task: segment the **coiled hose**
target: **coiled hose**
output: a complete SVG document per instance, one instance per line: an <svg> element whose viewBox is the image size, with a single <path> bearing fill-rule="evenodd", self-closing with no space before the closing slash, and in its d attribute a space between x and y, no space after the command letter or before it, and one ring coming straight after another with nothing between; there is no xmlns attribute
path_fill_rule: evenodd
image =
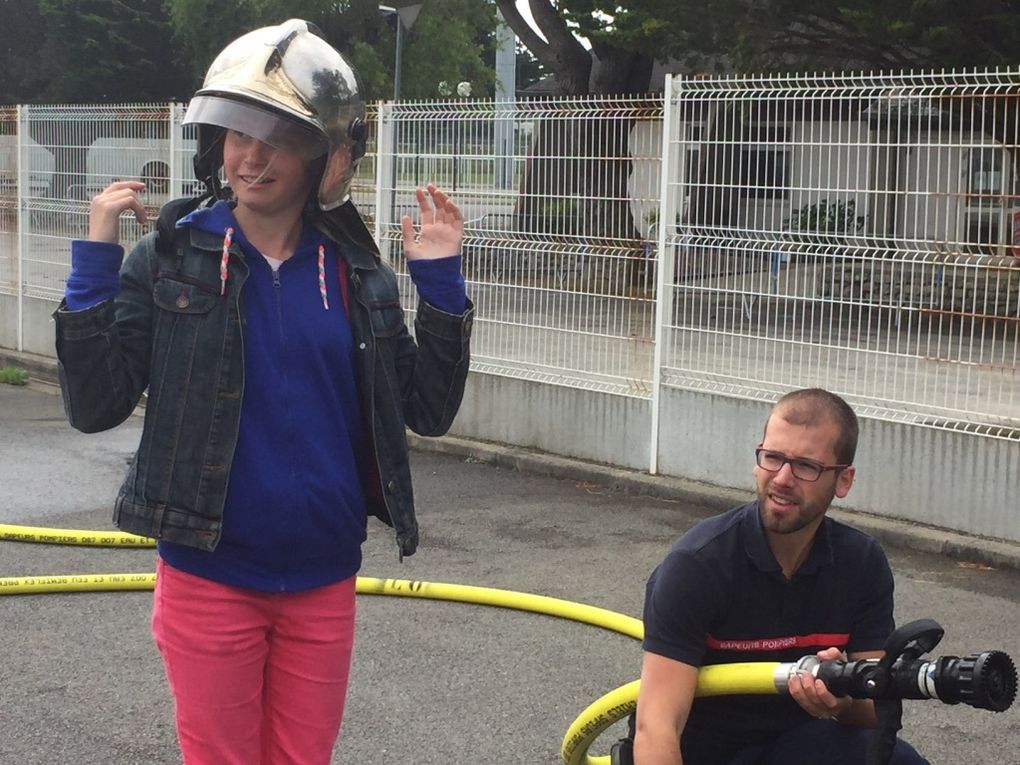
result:
<svg viewBox="0 0 1020 765"><path fill-rule="evenodd" d="M398 579L383 579L359 576L356 581L356 593L364 595L380 595L440 600L490 606L543 614L599 627L639 640L643 639L643 624L639 619L595 606L525 592L466 585ZM635 710L639 683L636 679L608 693L589 705L568 728L560 748L564 765L609 765L610 757L589 755L589 748L605 730ZM106 574L75 574L0 578L0 595L34 595L50 593L136 591L153 590L156 573L110 573ZM774 676L779 663L763 662L711 666L699 670L697 696L737 694L774 694L778 692ZM155 546L154 540L118 531L89 531L0 524L0 540L32 543L107 547L150 548Z"/></svg>

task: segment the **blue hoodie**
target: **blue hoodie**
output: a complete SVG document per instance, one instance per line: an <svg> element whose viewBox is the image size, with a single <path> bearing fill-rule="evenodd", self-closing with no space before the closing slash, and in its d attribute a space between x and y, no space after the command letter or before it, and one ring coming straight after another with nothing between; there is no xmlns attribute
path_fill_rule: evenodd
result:
<svg viewBox="0 0 1020 765"><path fill-rule="evenodd" d="M242 234L227 203L195 211L177 224L221 235L230 227L250 266L243 291L245 382L238 439L225 503L222 538L213 553L161 541L158 552L171 566L221 583L268 592L300 591L349 578L361 567L361 545L367 535L363 461L370 459L358 391L352 336L340 287L340 262L332 242L307 225L296 250L275 272ZM109 297L113 286L109 272L114 259L109 245L75 241L72 246L72 272L67 285L68 309L77 310ZM411 265L411 274L423 298L442 311L462 313L465 296L459 256ZM325 302L319 290L319 246L324 254Z"/></svg>

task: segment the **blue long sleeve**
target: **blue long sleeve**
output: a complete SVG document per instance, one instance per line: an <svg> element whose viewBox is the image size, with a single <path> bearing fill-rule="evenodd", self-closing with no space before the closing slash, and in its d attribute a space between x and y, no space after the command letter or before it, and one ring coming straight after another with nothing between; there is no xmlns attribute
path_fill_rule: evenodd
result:
<svg viewBox="0 0 1020 765"><path fill-rule="evenodd" d="M65 294L68 310L82 310L114 297L120 292L119 271L124 253L121 245L83 240L73 240L71 250L71 271L67 280ZM443 312L455 315L462 314L466 307L466 291L460 255L440 259L408 261L409 274L423 300Z"/></svg>
<svg viewBox="0 0 1020 765"><path fill-rule="evenodd" d="M465 281L462 272L462 259L460 255L430 260L408 260L407 263L410 276L421 298L435 308L448 314L459 315L465 311L467 303Z"/></svg>
<svg viewBox="0 0 1020 765"><path fill-rule="evenodd" d="M83 240L73 240L71 246L71 271L66 282L65 296L68 310L74 311L87 309L105 300L115 298L120 292L119 272L124 254L123 246L116 244Z"/></svg>

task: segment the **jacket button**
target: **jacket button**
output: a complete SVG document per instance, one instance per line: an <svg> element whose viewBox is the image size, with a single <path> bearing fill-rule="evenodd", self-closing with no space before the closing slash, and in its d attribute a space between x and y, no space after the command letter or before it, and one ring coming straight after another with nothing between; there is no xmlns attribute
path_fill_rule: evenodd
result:
<svg viewBox="0 0 1020 765"><path fill-rule="evenodd" d="M176 300L176 306L181 309L187 308L189 304L189 300L187 296L181 293Z"/></svg>
<svg viewBox="0 0 1020 765"><path fill-rule="evenodd" d="M387 484L386 488L388 492L392 494L397 492L397 482L394 480L390 480Z"/></svg>
<svg viewBox="0 0 1020 765"><path fill-rule="evenodd" d="M365 342L361 342L360 344L359 342L359 349L364 350L365 350L366 346L366 344Z"/></svg>

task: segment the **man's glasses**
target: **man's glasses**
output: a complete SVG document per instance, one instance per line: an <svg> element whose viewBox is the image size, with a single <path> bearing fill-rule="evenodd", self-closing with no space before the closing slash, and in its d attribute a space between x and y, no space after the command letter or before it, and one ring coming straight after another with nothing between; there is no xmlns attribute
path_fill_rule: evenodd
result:
<svg viewBox="0 0 1020 765"><path fill-rule="evenodd" d="M756 464L761 468L770 472L779 472L785 464L789 464L794 477L804 481L811 482L817 481L826 471L839 471L850 466L843 464L827 465L805 458L790 457L781 452L764 449L759 446L755 451Z"/></svg>

